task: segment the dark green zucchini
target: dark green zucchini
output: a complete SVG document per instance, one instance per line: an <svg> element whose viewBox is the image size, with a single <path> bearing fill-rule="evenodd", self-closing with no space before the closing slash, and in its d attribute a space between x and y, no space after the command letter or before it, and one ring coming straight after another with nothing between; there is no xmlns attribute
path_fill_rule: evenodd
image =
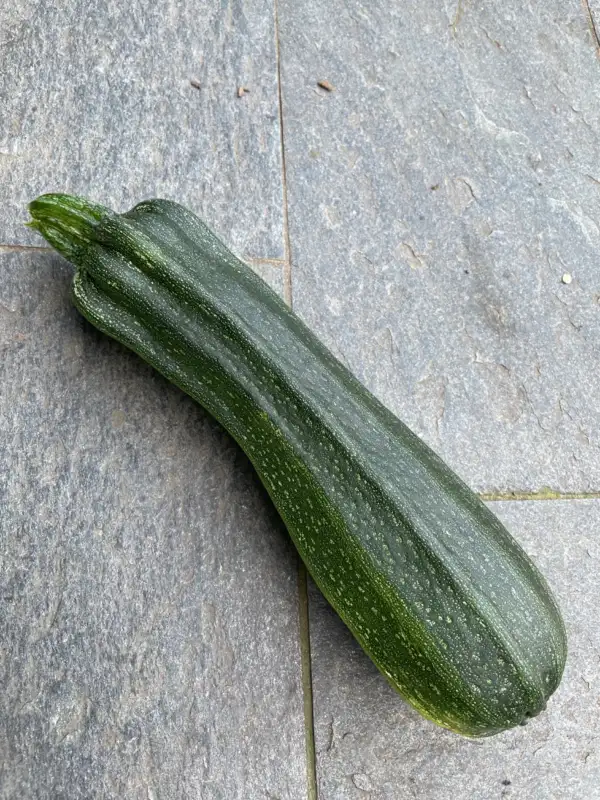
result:
<svg viewBox="0 0 600 800"><path fill-rule="evenodd" d="M64 195L45 195L31 203L32 226L77 267L73 284L74 304L96 327L128 346L202 405L230 432L252 461L316 583L384 675L413 706L436 723L468 736L490 735L520 723L542 710L561 679L566 656L565 630L557 607L543 577L493 514L437 456L353 377L270 288L234 255L195 215L173 202L151 199L122 216L82 199Z"/></svg>

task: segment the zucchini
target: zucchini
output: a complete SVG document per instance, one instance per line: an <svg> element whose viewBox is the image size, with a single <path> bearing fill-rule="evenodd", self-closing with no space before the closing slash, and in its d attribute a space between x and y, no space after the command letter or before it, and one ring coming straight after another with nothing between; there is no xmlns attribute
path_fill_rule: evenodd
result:
<svg viewBox="0 0 600 800"><path fill-rule="evenodd" d="M56 194L41 196L29 205L33 226L76 267L72 290L75 306L96 327L126 345L201 404L225 427L247 454L270 495L313 579L374 662L399 693L427 718L458 733L471 737L495 734L539 713L560 682L566 658L566 636L559 610L543 577L494 515L442 460L358 382L272 290L193 214L174 202L150 199L122 216L81 198Z"/></svg>

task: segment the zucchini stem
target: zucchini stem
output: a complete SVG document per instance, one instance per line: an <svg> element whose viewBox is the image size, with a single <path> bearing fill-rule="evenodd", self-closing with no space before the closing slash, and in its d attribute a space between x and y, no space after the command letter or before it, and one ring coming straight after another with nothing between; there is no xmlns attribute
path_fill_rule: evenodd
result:
<svg viewBox="0 0 600 800"><path fill-rule="evenodd" d="M72 261L80 250L95 240L95 229L102 218L115 215L109 209L80 197L61 193L43 194L28 205L32 219L27 226L36 230L57 250L66 258Z"/></svg>

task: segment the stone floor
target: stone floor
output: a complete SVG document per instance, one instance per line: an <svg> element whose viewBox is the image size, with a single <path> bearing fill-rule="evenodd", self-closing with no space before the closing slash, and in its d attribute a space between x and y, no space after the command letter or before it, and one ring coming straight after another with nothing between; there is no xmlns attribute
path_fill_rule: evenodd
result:
<svg viewBox="0 0 600 800"><path fill-rule="evenodd" d="M346 0L170 0L155 3L107 0L20 0L0 6L0 683L0 799L5 800L405 800L597 800L600 796L600 319L600 38L600 0L528 2L521 0L434 0L430 3ZM93 331L68 304L70 268L25 227L27 201L48 190L77 192L122 210L149 196L169 196L193 208L269 281L345 363L486 499L545 571L564 609L571 653L563 683L544 714L525 727L484 741L466 741L423 720L392 691L310 583L246 458L206 414L124 349Z"/></svg>

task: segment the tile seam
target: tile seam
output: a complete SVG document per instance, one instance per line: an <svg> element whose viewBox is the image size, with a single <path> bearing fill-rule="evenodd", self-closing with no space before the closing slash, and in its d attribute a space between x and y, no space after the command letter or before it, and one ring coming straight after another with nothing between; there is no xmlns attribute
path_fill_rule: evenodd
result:
<svg viewBox="0 0 600 800"><path fill-rule="evenodd" d="M313 693L310 636L309 602L308 595L308 574L304 563L299 559L298 577L299 614L301 669L304 714L307 776L307 800L318 800L316 769L316 753L314 729L314 698Z"/></svg>
<svg viewBox="0 0 600 800"><path fill-rule="evenodd" d="M16 244L0 244L0 253L3 252L52 252L52 248L47 246L20 245Z"/></svg>
<svg viewBox="0 0 600 800"><path fill-rule="evenodd" d="M557 501L580 500L600 499L600 492L596 491L584 492L566 492L544 491L531 492L510 491L506 492L482 492L477 494L484 502L507 501Z"/></svg>
<svg viewBox="0 0 600 800"><path fill-rule="evenodd" d="M284 124L282 82L281 55L278 0L274 0L274 15L275 37L276 63L278 95L279 123L281 159L282 191L283 231L285 261L284 272L284 297L287 303L292 307L292 273L291 266L292 262L289 226L287 176Z"/></svg>
<svg viewBox="0 0 600 800"><path fill-rule="evenodd" d="M272 266L279 269L284 269L288 266L288 262L284 259L276 258L258 258L247 256L244 260L253 265L263 265Z"/></svg>
<svg viewBox="0 0 600 800"><path fill-rule="evenodd" d="M299 622L299 636L304 717L304 726L306 757L307 800L318 800L316 769L316 756L314 730L314 708L311 661L309 607L307 577L306 567L299 558L298 573ZM284 276L284 299L291 308L293 304L292 287L292 273L291 246L289 228L287 179L283 107L281 57L278 0L274 0L274 20L280 139L281 161L284 259L281 264Z"/></svg>

